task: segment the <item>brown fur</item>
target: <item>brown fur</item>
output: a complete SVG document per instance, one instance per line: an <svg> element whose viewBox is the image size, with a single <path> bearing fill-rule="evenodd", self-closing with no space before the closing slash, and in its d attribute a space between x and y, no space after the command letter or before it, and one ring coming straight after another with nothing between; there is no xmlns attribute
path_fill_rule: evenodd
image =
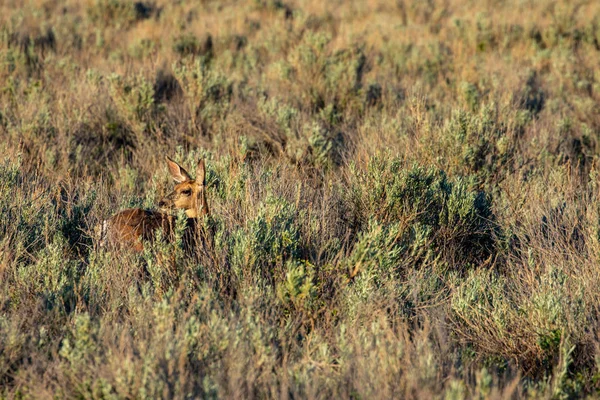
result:
<svg viewBox="0 0 600 400"><path fill-rule="evenodd" d="M140 253L143 249L143 242L154 240L157 230L162 229L166 238L171 237L175 223L175 219L170 213L177 209L185 210L188 217L187 228L184 237L186 243L191 241L198 228L198 219L209 213L205 190L205 167L204 160L200 160L197 167L196 180L192 179L185 169L171 159L167 157L167 163L171 174L176 183L174 190L159 202L160 211L153 211L136 208L121 211L104 222L102 229L102 235L101 244L109 243L114 246L131 248Z"/></svg>

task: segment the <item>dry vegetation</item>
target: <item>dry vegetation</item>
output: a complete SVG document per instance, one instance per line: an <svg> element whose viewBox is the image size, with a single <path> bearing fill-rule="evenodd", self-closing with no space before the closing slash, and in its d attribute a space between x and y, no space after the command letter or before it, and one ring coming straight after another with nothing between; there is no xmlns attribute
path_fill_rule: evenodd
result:
<svg viewBox="0 0 600 400"><path fill-rule="evenodd" d="M485 398L504 397L563 398L600 395L600 2L580 0L399 1L245 0L236 1L6 0L0 2L0 398ZM210 216L203 221L215 232L213 247L193 256L184 251L181 240L148 244L143 254L110 252L98 247L94 229L102 219L125 207L152 207L172 187L164 162L165 153L188 167L206 156Z"/></svg>

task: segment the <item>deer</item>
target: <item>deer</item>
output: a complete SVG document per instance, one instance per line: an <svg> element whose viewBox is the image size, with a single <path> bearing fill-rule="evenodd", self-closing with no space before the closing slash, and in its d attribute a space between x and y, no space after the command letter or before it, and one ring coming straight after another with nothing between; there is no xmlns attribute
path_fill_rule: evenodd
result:
<svg viewBox="0 0 600 400"><path fill-rule="evenodd" d="M119 212L103 222L101 232L100 246L124 247L133 249L136 253L141 253L144 249L144 242L155 240L157 232L162 229L165 238L170 239L173 233L177 217L173 215L176 210L184 210L187 217L187 221L183 239L186 247L192 247L197 243L193 242L201 228L201 219L206 215L210 215L206 197L206 172L204 159L200 159L197 165L195 179L182 167L166 155L166 160L169 171L175 183L174 190L158 202L158 211L147 210L139 208L127 209Z"/></svg>

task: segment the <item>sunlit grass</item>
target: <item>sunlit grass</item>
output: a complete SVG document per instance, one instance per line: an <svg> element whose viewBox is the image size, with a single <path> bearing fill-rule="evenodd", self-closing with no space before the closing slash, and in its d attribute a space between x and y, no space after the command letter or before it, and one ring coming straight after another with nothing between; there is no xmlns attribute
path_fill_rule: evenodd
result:
<svg viewBox="0 0 600 400"><path fill-rule="evenodd" d="M597 162L600 127L600 5L595 2L484 2L360 1L336 3L308 0L172 1L132 2L122 0L57 1L1 2L0 6L0 398L467 398L571 398L598 395L599 357L600 216ZM203 220L215 240L192 253L181 240L148 242L143 253L99 247L99 224L118 210L131 207L155 208L157 200L173 188L163 159L166 154L187 167L205 158L211 215Z"/></svg>

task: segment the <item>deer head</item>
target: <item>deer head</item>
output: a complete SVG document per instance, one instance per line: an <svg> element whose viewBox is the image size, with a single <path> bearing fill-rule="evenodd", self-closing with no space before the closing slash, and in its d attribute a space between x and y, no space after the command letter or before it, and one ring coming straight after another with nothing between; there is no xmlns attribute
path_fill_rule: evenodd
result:
<svg viewBox="0 0 600 400"><path fill-rule="evenodd" d="M162 212L171 212L176 209L180 209L184 210L188 218L197 218L209 214L208 204L207 204L205 187L206 173L204 160L200 158L196 170L196 179L192 179L186 170L167 156L166 159L170 173L176 184L174 190L160 201L158 205Z"/></svg>

